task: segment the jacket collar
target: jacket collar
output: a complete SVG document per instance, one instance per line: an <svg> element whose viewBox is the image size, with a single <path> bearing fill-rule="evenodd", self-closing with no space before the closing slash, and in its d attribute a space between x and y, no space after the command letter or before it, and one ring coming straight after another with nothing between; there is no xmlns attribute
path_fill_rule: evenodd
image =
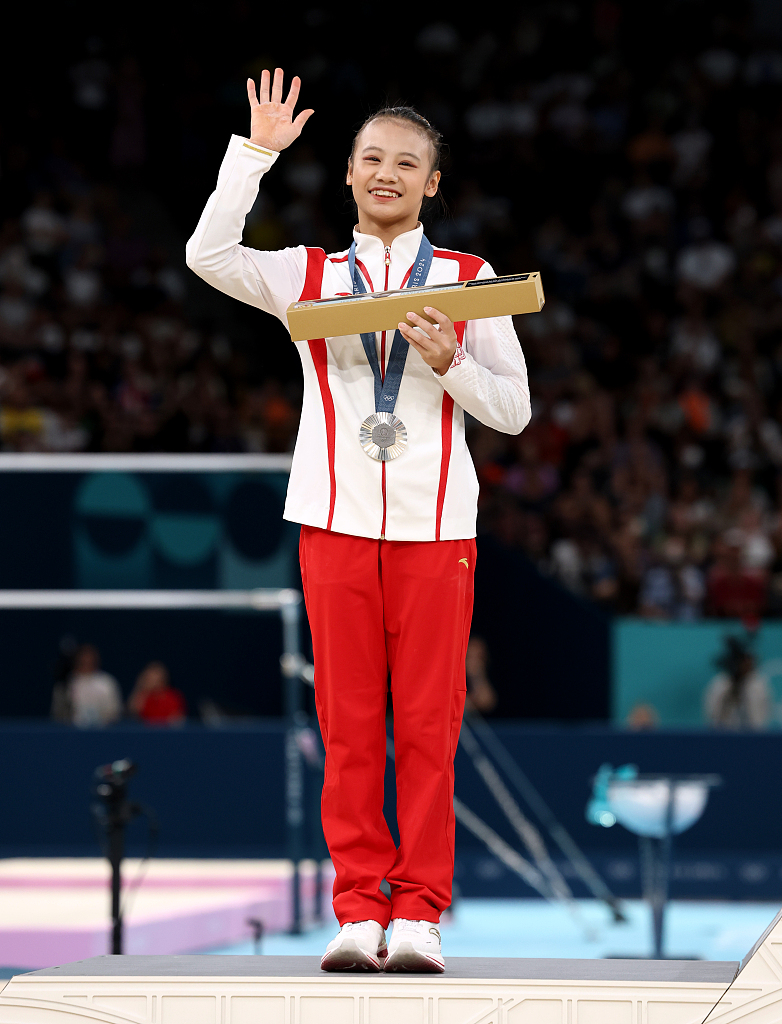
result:
<svg viewBox="0 0 782 1024"><path fill-rule="evenodd" d="M393 241L391 247L391 279L399 281L416 260L423 233L423 227L420 221L416 228L398 235ZM372 275L376 290L382 289L382 281L378 283L380 269L384 264L385 248L382 241L379 237L359 232L357 228L352 232L356 243L356 255L367 267ZM392 288L399 285L389 284Z"/></svg>

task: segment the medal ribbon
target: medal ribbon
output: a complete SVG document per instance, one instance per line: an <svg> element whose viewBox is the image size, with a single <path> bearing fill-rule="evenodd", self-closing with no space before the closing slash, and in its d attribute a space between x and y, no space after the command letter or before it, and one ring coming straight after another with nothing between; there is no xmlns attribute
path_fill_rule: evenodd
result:
<svg viewBox="0 0 782 1024"><path fill-rule="evenodd" d="M393 413L398 396L409 347L408 343L398 329L394 332L394 336L384 379L380 369L375 333L361 333L361 340L374 377L375 411ZM423 286L426 282L434 254L433 248L426 236L422 235L421 243L406 286L407 288ZM355 262L356 244L354 240L350 248L348 260L353 289L353 294L366 294L366 288Z"/></svg>

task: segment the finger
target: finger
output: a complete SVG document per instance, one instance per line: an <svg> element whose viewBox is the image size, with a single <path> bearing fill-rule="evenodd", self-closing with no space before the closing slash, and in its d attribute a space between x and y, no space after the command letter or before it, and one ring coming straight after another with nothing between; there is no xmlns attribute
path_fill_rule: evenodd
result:
<svg viewBox="0 0 782 1024"><path fill-rule="evenodd" d="M282 68L275 68L271 94L271 101L274 103L282 103L282 98L283 78L284 74Z"/></svg>
<svg viewBox="0 0 782 1024"><path fill-rule="evenodd" d="M293 124L300 132L303 128L307 121L314 112L314 109L308 109L299 113L293 121Z"/></svg>
<svg viewBox="0 0 782 1024"><path fill-rule="evenodd" d="M295 76L292 80L287 98L284 104L292 109L294 109L299 95L301 82L299 76Z"/></svg>
<svg viewBox="0 0 782 1024"><path fill-rule="evenodd" d="M426 327L430 327L434 326L430 320L426 318L412 312L408 312L407 317L415 323Z"/></svg>
<svg viewBox="0 0 782 1024"><path fill-rule="evenodd" d="M446 316L432 307L424 306L424 312L429 316L436 321L439 326L444 330L449 331L453 326L453 322Z"/></svg>
<svg viewBox="0 0 782 1024"><path fill-rule="evenodd" d="M412 327L401 322L398 326L400 331L406 339L414 344L422 350L429 350L434 340L423 328L417 327Z"/></svg>
<svg viewBox="0 0 782 1024"><path fill-rule="evenodd" d="M405 339L423 355L428 350L425 342L430 339L425 339L419 332L405 324L401 323L398 326L400 332Z"/></svg>
<svg viewBox="0 0 782 1024"><path fill-rule="evenodd" d="M264 69L261 74L259 90L259 104L268 103L270 100L270 72L266 69Z"/></svg>
<svg viewBox="0 0 782 1024"><path fill-rule="evenodd" d="M252 78L248 78L247 83L247 87L248 97L251 108L257 106L258 102L256 94L256 88Z"/></svg>
<svg viewBox="0 0 782 1024"><path fill-rule="evenodd" d="M421 330L434 340L436 336L434 332L438 331L437 327L415 313L409 312L406 317L411 321L413 325Z"/></svg>

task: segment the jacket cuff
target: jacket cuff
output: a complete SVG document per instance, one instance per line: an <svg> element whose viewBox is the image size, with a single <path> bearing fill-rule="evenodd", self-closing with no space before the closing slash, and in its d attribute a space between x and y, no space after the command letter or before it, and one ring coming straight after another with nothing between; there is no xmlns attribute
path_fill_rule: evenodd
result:
<svg viewBox="0 0 782 1024"><path fill-rule="evenodd" d="M450 371L459 366L466 360L467 354L462 345L457 343L453 359L446 373L450 373ZM433 368L432 371L437 377L441 378L445 376L445 374L441 374Z"/></svg>
<svg viewBox="0 0 782 1024"><path fill-rule="evenodd" d="M246 138L233 135L230 145L235 151L238 158L251 160L263 172L268 171L278 158L280 154L252 142Z"/></svg>

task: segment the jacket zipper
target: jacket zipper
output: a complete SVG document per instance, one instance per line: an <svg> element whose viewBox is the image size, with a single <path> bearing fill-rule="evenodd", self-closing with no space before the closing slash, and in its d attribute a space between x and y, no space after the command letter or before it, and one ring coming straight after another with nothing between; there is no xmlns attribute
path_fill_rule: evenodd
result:
<svg viewBox="0 0 782 1024"><path fill-rule="evenodd" d="M386 516L387 505L386 484L386 463L382 462L381 467L382 511L381 540L385 540ZM389 274L391 259L391 250L390 246L385 246L384 255L385 275L384 286L384 290L388 290L389 284ZM385 368L386 330L381 333L381 354L380 358L381 376L381 380L384 380Z"/></svg>

